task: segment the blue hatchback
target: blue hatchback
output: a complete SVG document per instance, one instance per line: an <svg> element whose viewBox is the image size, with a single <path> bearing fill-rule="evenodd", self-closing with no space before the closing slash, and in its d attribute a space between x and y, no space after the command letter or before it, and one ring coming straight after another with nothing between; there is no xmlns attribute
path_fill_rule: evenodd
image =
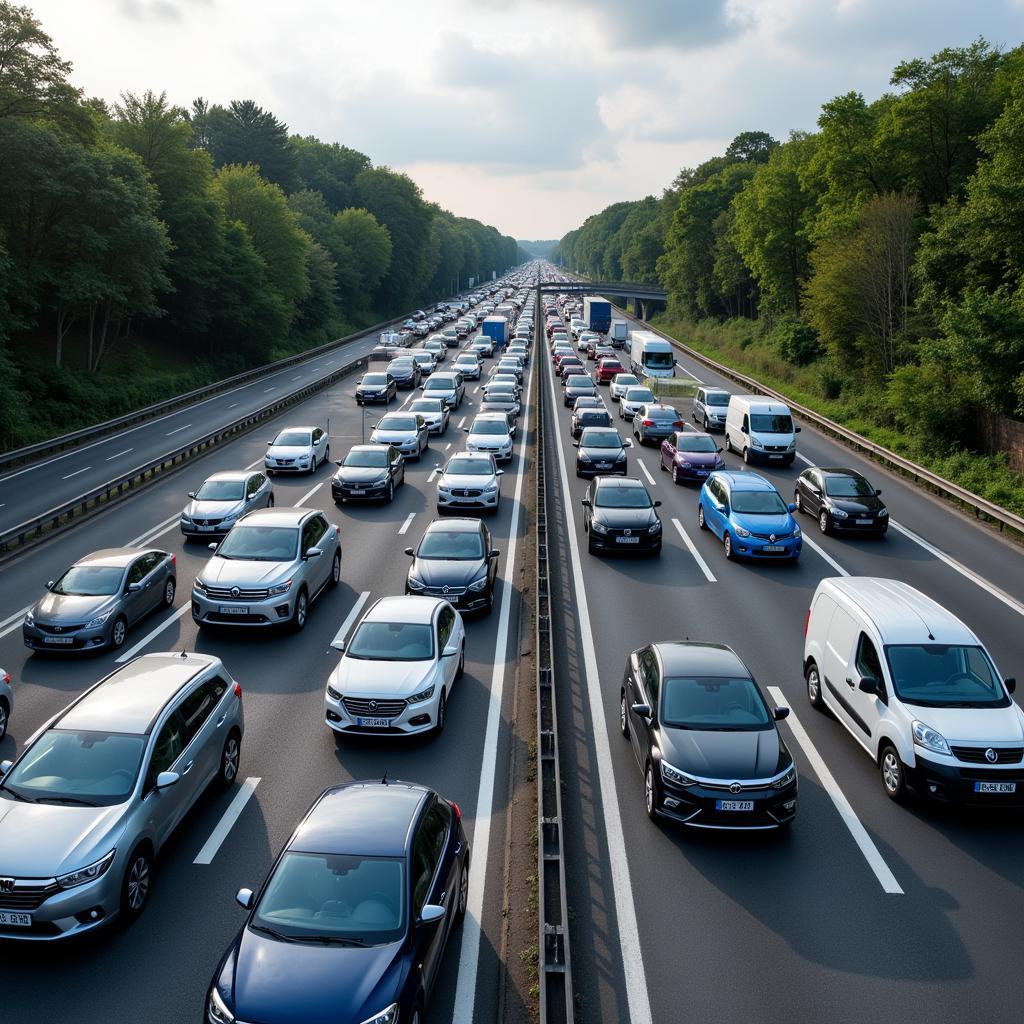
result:
<svg viewBox="0 0 1024 1024"><path fill-rule="evenodd" d="M749 472L718 471L709 475L700 492L698 507L698 524L701 529L709 529L723 541L727 558L734 559L739 557L796 561L802 548L802 533L792 514L797 506L785 503L775 486L760 475Z"/></svg>
<svg viewBox="0 0 1024 1024"><path fill-rule="evenodd" d="M215 972L205 1008L206 1024L252 1021L275 1024L418 1024L440 970L446 944L467 903L469 850L458 806L422 786L398 782L358 782L331 787L317 800L285 846L258 895L245 888L235 897L250 915Z"/></svg>

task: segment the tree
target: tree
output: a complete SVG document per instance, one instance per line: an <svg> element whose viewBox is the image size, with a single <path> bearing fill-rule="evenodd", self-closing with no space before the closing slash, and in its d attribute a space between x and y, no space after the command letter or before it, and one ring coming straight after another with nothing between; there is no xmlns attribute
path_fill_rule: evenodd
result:
<svg viewBox="0 0 1024 1024"><path fill-rule="evenodd" d="M0 118L12 117L33 118L52 115L60 108L75 104L80 94L67 81L72 65L61 58L51 38L43 29L28 7L18 7L4 0L0 0Z"/></svg>
<svg viewBox="0 0 1024 1024"><path fill-rule="evenodd" d="M296 175L299 187L319 192L330 210L335 213L357 204L355 181L359 173L371 167L371 162L366 155L337 143L325 144L312 136L292 136L289 143L296 157Z"/></svg>
<svg viewBox="0 0 1024 1024"><path fill-rule="evenodd" d="M725 158L730 162L743 162L766 163L771 153L779 144L770 134L762 131L749 131L738 134L726 149Z"/></svg>

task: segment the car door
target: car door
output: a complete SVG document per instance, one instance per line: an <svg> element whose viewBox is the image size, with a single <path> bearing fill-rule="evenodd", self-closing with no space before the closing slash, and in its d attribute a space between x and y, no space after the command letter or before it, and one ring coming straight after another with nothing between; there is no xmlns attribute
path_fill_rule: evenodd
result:
<svg viewBox="0 0 1024 1024"><path fill-rule="evenodd" d="M449 693L454 682L459 660L458 656L452 657L444 657L444 650L452 636L456 621L455 611L450 607L442 606L437 619L437 655L439 659L445 685L445 694Z"/></svg>
<svg viewBox="0 0 1024 1024"><path fill-rule="evenodd" d="M868 737L876 738L880 721L885 713L888 701L888 692L880 659L875 644L865 632L861 631L858 636L855 649L852 670L847 673L847 694L852 708L851 717L864 723ZM877 693L867 693L860 690L859 683L861 678L874 680L877 689Z"/></svg>
<svg viewBox="0 0 1024 1024"><path fill-rule="evenodd" d="M667 438L663 441L661 448L661 464L669 468L673 464L677 450L677 433L670 433Z"/></svg>
<svg viewBox="0 0 1024 1024"><path fill-rule="evenodd" d="M153 561L151 555L145 554L136 558L129 567L125 581L124 609L129 625L136 623L152 608L152 579L148 579L153 567Z"/></svg>
<svg viewBox="0 0 1024 1024"><path fill-rule="evenodd" d="M864 743L872 736L871 724L860 712L855 696L858 691L854 665L855 649L859 634L857 623L845 609L837 605L826 633L823 655L823 679L830 705L843 723Z"/></svg>
<svg viewBox="0 0 1024 1024"><path fill-rule="evenodd" d="M149 827L154 839L154 845L158 849L162 846L191 804L190 793L191 785L183 775L176 784L157 790L156 785L157 776L164 771L180 771L184 766L182 759L184 748L184 726L176 709L163 719L151 748L143 789L143 805L147 813Z"/></svg>
<svg viewBox="0 0 1024 1024"><path fill-rule="evenodd" d="M649 749L649 728L647 720L632 709L634 705L650 703L648 697L650 690L649 678L652 672L656 670L654 655L650 648L643 648L631 662L632 673L628 690L627 710L630 727L630 739L637 761L641 768L645 765Z"/></svg>
<svg viewBox="0 0 1024 1024"><path fill-rule="evenodd" d="M324 437L324 431L319 428L315 428L312 432L311 458L321 462L324 457L325 444Z"/></svg>
<svg viewBox="0 0 1024 1024"><path fill-rule="evenodd" d="M221 730L227 715L214 712L228 687L226 681L219 676L198 685L182 700L179 709L184 731L184 745L183 760L190 776L195 776L192 802L196 799L218 770L223 740Z"/></svg>
<svg viewBox="0 0 1024 1024"><path fill-rule="evenodd" d="M820 510L823 499L822 482L821 474L813 469L800 477L799 484L801 495L801 503L808 513L817 515Z"/></svg>
<svg viewBox="0 0 1024 1024"><path fill-rule="evenodd" d="M455 873L457 863L446 863L444 858L450 826L450 810L432 796L430 802L417 830L413 845L413 883L412 904L416 933L415 943L418 962L421 966L424 987L429 994L436 979L453 910L457 904L457 880ZM421 908L428 904L443 906L447 912L444 918L428 924L420 921Z"/></svg>
<svg viewBox="0 0 1024 1024"><path fill-rule="evenodd" d="M694 398L693 409L693 420L700 422L705 412L705 392L703 388L698 388Z"/></svg>
<svg viewBox="0 0 1024 1024"><path fill-rule="evenodd" d="M303 536L303 553L310 548L315 548L323 553L320 556L311 560L312 586L314 590L323 585L331 571L331 558L324 540L327 529L326 519L319 515L315 515L304 525Z"/></svg>

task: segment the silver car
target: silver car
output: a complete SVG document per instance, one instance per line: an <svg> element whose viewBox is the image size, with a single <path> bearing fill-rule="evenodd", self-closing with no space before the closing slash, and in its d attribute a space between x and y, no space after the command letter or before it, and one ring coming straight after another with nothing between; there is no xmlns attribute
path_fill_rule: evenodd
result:
<svg viewBox="0 0 1024 1024"><path fill-rule="evenodd" d="M24 644L35 651L77 652L119 648L124 644L129 628L157 608L169 608L173 605L176 588L176 557L160 549L112 548L95 552L76 562L56 581L48 581L46 594L29 610L23 623Z"/></svg>
<svg viewBox="0 0 1024 1024"><path fill-rule="evenodd" d="M313 473L319 465L328 461L330 453L330 438L322 428L305 426L287 428L281 431L273 441L267 442L268 448L264 460L266 474L289 472L302 473Z"/></svg>
<svg viewBox="0 0 1024 1024"><path fill-rule="evenodd" d="M144 911L150 890L155 856L209 784L230 787L237 777L244 726L241 692L218 658L206 654L149 654L129 662L86 691L38 732L15 762L0 762L0 938L48 942L95 930L120 915L132 921Z"/></svg>
<svg viewBox="0 0 1024 1024"><path fill-rule="evenodd" d="M403 412L419 414L426 422L430 433L444 434L449 424L450 412L446 404L441 398L411 398L403 408Z"/></svg>
<svg viewBox="0 0 1024 1024"><path fill-rule="evenodd" d="M451 510L466 511L476 509L497 512L500 500L500 478L504 471L497 468L492 454L481 452L461 452L452 456L437 479L437 509L439 513Z"/></svg>
<svg viewBox="0 0 1024 1024"><path fill-rule="evenodd" d="M13 712L14 700L10 674L0 667L0 741L6 734L10 718Z"/></svg>
<svg viewBox="0 0 1024 1024"><path fill-rule="evenodd" d="M453 364L453 368L462 374L465 379L478 380L480 377L482 364L480 358L475 352L467 351L459 354L456 358Z"/></svg>
<svg viewBox="0 0 1024 1024"><path fill-rule="evenodd" d="M339 584L341 568L341 549L339 528L328 522L323 512L299 507L257 510L249 514L234 527L220 545L210 544L215 553L196 577L192 592L192 617L200 628L215 626L244 626L269 627L283 624L298 632L305 626L310 603L327 588Z"/></svg>
<svg viewBox="0 0 1024 1024"><path fill-rule="evenodd" d="M465 387L463 374L455 372L435 372L421 387L423 397L440 398L452 409L459 408L465 396Z"/></svg>
<svg viewBox="0 0 1024 1024"><path fill-rule="evenodd" d="M481 394L479 405L481 412L507 412L514 418L518 417L521 408L517 389L512 385L501 383L494 383L486 386Z"/></svg>
<svg viewBox="0 0 1024 1024"><path fill-rule="evenodd" d="M623 397L630 387L643 387L642 383L634 374L625 372L616 375L611 382L609 386L609 394L612 401L617 402Z"/></svg>
<svg viewBox="0 0 1024 1024"><path fill-rule="evenodd" d="M645 404L658 402L650 388L643 386L630 386L621 396L619 402L619 415L621 419L632 420L636 414Z"/></svg>
<svg viewBox="0 0 1024 1024"><path fill-rule="evenodd" d="M417 350L411 353L412 360L420 367L421 377L427 377L432 373L436 365L434 354L428 350Z"/></svg>
<svg viewBox="0 0 1024 1024"><path fill-rule="evenodd" d="M388 444L398 448L406 459L414 458L418 461L429 447L429 430L425 418L419 414L407 412L398 412L385 415L374 427L370 439L371 443Z"/></svg>
<svg viewBox="0 0 1024 1024"><path fill-rule="evenodd" d="M189 492L190 503L183 510L180 521L180 529L186 539L203 536L225 535L239 518L256 508L274 507L274 494L269 479L263 473L251 471L230 471L215 474L206 480L197 491Z"/></svg>

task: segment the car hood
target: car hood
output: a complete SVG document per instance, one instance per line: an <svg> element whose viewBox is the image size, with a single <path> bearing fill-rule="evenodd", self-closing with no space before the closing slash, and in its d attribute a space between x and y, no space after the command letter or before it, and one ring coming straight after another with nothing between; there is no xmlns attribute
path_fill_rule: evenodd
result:
<svg viewBox="0 0 1024 1024"><path fill-rule="evenodd" d="M124 804L105 807L86 807L24 803L5 796L0 799L0 875L19 877L52 877L83 868L105 856L116 844L123 827Z"/></svg>
<svg viewBox="0 0 1024 1024"><path fill-rule="evenodd" d="M491 475L483 475L444 473L438 479L439 486L458 489L478 489L483 490L490 486L496 485L498 478Z"/></svg>
<svg viewBox="0 0 1024 1024"><path fill-rule="evenodd" d="M343 694L355 696L405 697L424 689L434 675L436 662L432 660L418 661L396 661L362 660L352 657L343 657L331 677L331 685Z"/></svg>
<svg viewBox="0 0 1024 1024"><path fill-rule="evenodd" d="M741 526L753 533L781 536L786 536L792 533L796 525L795 521L789 512L777 514L758 514L738 513L734 511L730 513L730 521L735 525Z"/></svg>
<svg viewBox="0 0 1024 1024"><path fill-rule="evenodd" d="M250 588L254 586L268 586L289 575L294 571L295 562L270 562L236 559L225 559L215 555L208 562L198 577L205 583L220 586L238 586L244 588Z"/></svg>
<svg viewBox="0 0 1024 1024"><path fill-rule="evenodd" d="M424 394L429 397L437 397L454 395L457 391L456 386L447 382L438 382L436 385L429 388L424 388Z"/></svg>
<svg viewBox="0 0 1024 1024"><path fill-rule="evenodd" d="M343 467L339 468L334 477L334 481L343 481L351 483L370 483L387 476L388 472L387 467Z"/></svg>
<svg viewBox="0 0 1024 1024"><path fill-rule="evenodd" d="M1013 704L1004 708L936 708L919 706L907 703L905 707L908 714L936 730L951 743L961 743L975 745L990 743L1012 743L1021 744L1024 740L1024 728Z"/></svg>
<svg viewBox="0 0 1024 1024"><path fill-rule="evenodd" d="M357 387L358 391L374 393L385 391L389 387L387 383L378 384L376 383L360 383Z"/></svg>
<svg viewBox="0 0 1024 1024"><path fill-rule="evenodd" d="M395 1000L399 990L402 944L398 942L364 949L282 942L245 928L238 938L222 969L219 980L238 1020L259 1021L263 1024L293 1024L296 1020L309 1024L336 1024L340 1021L361 1021L379 1012Z"/></svg>
<svg viewBox="0 0 1024 1024"><path fill-rule="evenodd" d="M793 760L774 727L753 731L703 731L662 727L660 739L663 756L673 766L685 772L702 777L730 781L768 778L785 769Z"/></svg>
<svg viewBox="0 0 1024 1024"><path fill-rule="evenodd" d="M410 571L411 576L430 588L447 586L456 587L465 587L483 575L487 567L487 563L484 559L456 560L414 558Z"/></svg>
<svg viewBox="0 0 1024 1024"><path fill-rule="evenodd" d="M274 458L295 458L310 455L313 446L279 446L273 445L268 447L267 452L268 456Z"/></svg>
<svg viewBox="0 0 1024 1024"><path fill-rule="evenodd" d="M614 461L618 459L620 454L624 452L624 448L607 448L585 447L581 445L579 449L580 454L586 454L593 461Z"/></svg>
<svg viewBox="0 0 1024 1024"><path fill-rule="evenodd" d="M244 507L244 501L240 499L230 501L192 500L185 510L185 514L191 518L226 518L240 513Z"/></svg>
<svg viewBox="0 0 1024 1024"><path fill-rule="evenodd" d="M876 513L885 506L879 497L874 495L853 498L849 497L827 497L826 499L830 506L853 514L860 513Z"/></svg>
<svg viewBox="0 0 1024 1024"><path fill-rule="evenodd" d="M708 467L714 467L719 465L720 459L719 453L715 452L681 452L677 451L675 454L675 459L680 462L684 462L693 466Z"/></svg>
<svg viewBox="0 0 1024 1024"><path fill-rule="evenodd" d="M372 434L371 439L374 443L399 443L413 439L417 436L418 431L414 430L385 430L375 429Z"/></svg>
<svg viewBox="0 0 1024 1024"><path fill-rule="evenodd" d="M32 611L35 617L49 623L73 623L86 622L119 601L119 595L93 596L61 595L48 592L37 602Z"/></svg>
<svg viewBox="0 0 1024 1024"><path fill-rule="evenodd" d="M593 508L593 520L611 528L620 529L628 528L633 529L647 528L657 521L657 516L653 508L630 509L617 508L613 509L603 508Z"/></svg>

